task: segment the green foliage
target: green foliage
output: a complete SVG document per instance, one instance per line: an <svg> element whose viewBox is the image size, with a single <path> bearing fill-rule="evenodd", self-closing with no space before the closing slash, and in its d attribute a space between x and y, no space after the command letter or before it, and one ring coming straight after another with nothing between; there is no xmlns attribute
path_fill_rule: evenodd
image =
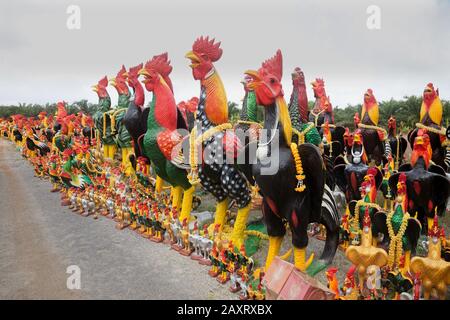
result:
<svg viewBox="0 0 450 320"><path fill-rule="evenodd" d="M24 115L28 117L37 116L40 112L44 111L48 114L56 114L56 103L37 104L33 104L19 103L18 105L0 106L0 116L5 118L15 114L20 114ZM66 105L66 110L70 113L77 113L81 111L87 114L93 114L96 108L96 104L89 103L87 100L83 99Z"/></svg>
<svg viewBox="0 0 450 320"><path fill-rule="evenodd" d="M415 123L419 121L419 115L422 98L415 96L406 96L401 100L393 100L383 101L379 103L380 113L379 125L386 127L388 118L392 115L396 116L398 128L404 130L415 127ZM22 114L26 116L37 116L40 112L45 111L49 114L55 114L56 110L56 103L36 104L31 104L19 103L18 105L0 106L0 117L7 117L14 114ZM361 104L356 105L348 105L344 108L335 108L334 111L335 120L337 124L353 128L353 117L356 112L361 113ZM80 111L92 115L95 111L97 105L88 102L87 100L83 99L67 105L67 111L70 113L76 113ZM237 103L229 101L228 108L230 122L235 123L239 118L239 114L240 110ZM448 127L450 119L450 101L446 100L442 100L443 107L444 111L443 116L444 126ZM258 119L262 119L263 108L258 108ZM309 101L310 110L313 107L314 101Z"/></svg>
<svg viewBox="0 0 450 320"><path fill-rule="evenodd" d="M406 130L415 127L415 123L419 121L420 108L422 103L422 98L415 96L406 96L401 100L396 100L392 99L388 101L383 101L379 103L379 111L380 115L379 124L383 127L387 127L387 123L390 116L393 115L397 121L397 127L401 130ZM344 108L338 108L334 109L335 122L340 125L344 126L353 127L353 118L355 113L358 112L361 116L361 104L356 105L349 105ZM450 120L450 101L446 100L441 100L443 105L443 126L448 126L447 122Z"/></svg>
<svg viewBox="0 0 450 320"><path fill-rule="evenodd" d="M228 104L228 116L231 123L235 123L240 117L240 110L237 103L229 101Z"/></svg>

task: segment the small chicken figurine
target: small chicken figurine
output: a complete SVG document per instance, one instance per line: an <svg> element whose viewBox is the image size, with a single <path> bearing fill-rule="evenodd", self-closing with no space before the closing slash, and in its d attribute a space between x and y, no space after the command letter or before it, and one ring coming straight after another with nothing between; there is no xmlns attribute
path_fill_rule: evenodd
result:
<svg viewBox="0 0 450 320"><path fill-rule="evenodd" d="M364 284L367 277L367 268L373 265L381 267L387 264L388 260L388 255L385 250L372 246L372 236L371 221L369 213L369 209L367 206L366 209L363 221L363 228L361 236L361 245L357 246L352 245L348 247L345 253L346 257L355 265L357 266L359 276L359 280L360 290L364 289Z"/></svg>
<svg viewBox="0 0 450 320"><path fill-rule="evenodd" d="M424 299L430 299L432 290L435 289L439 298L444 301L447 291L447 286L450 285L450 263L441 258L441 250L440 231L437 214L436 216L435 214L433 226L429 232L428 237L428 257L414 257L411 261L411 271L421 274L420 278L423 286Z"/></svg>
<svg viewBox="0 0 450 320"><path fill-rule="evenodd" d="M356 266L352 265L347 272L346 276L344 280L344 286L342 287L342 291L344 295L339 298L342 300L358 300L359 296L359 291L355 281L355 277L354 275L356 270Z"/></svg>
<svg viewBox="0 0 450 320"><path fill-rule="evenodd" d="M338 270L336 267L330 267L326 272L327 279L328 283L328 287L331 291L335 293L335 299L339 299L340 297L339 285L338 280L336 276L336 274Z"/></svg>

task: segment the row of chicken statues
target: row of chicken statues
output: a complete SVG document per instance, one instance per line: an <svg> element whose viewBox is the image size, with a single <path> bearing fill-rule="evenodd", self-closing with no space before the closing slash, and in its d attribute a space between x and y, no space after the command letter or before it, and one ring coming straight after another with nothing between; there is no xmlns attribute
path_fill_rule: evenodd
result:
<svg viewBox="0 0 450 320"><path fill-rule="evenodd" d="M331 102L321 78L312 82L315 106L309 111L305 77L300 68L295 68L292 74L293 89L289 103L285 99L282 86L282 54L279 49L275 55L262 63L259 69L246 71L242 82L245 93L239 120L230 122L225 88L215 64L223 56L219 41L200 36L186 55L194 78L200 82L200 96L177 104L170 76L172 67L167 53L154 56L147 62L127 69L123 66L114 78L104 77L92 87L99 97L95 114L68 114L65 102L59 102L54 116L43 112L36 117L12 116L0 122L2 136L10 138L34 166L36 175L51 180L54 192L61 192L61 203L82 215L96 218L103 216L116 220L118 229L129 228L154 241L168 243L174 250L211 267L209 274L222 283L231 282L230 291L239 292L242 299L264 299L265 293L263 278L274 258L280 254L286 230L291 234L293 262L298 270L314 275L328 267L340 247L352 264L343 287L339 287L334 266L328 269L329 286L339 299L390 298L445 298L450 279L450 249L442 224L450 191L449 171L450 165L449 131L442 127L443 108L437 91L431 83L425 87L419 121L406 137L397 131L395 117L390 117L387 130L380 126L378 103L371 88L365 92L361 115L355 113L353 130L335 124ZM269 241L266 264L257 270L251 257L247 255L245 239L252 234ZM216 201L214 219L211 223L204 223L191 213L201 201L195 189L210 193ZM247 230L247 221L255 199L259 199L267 234ZM325 240L323 251L317 259L305 253L311 236ZM374 268L379 268L383 284L374 289L370 281ZM119 95L117 105L112 107L107 85L113 86ZM150 102L145 103L145 90L152 93Z"/></svg>

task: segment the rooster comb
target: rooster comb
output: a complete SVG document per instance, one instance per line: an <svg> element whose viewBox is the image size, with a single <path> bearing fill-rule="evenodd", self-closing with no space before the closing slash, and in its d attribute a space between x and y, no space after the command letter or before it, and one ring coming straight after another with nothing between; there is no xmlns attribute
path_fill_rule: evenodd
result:
<svg viewBox="0 0 450 320"><path fill-rule="evenodd" d="M399 177L398 183L406 184L406 182L407 178L405 173L403 172L402 172Z"/></svg>
<svg viewBox="0 0 450 320"><path fill-rule="evenodd" d="M103 78L99 80L98 85L101 87L106 88L108 85L108 81L107 76L104 76Z"/></svg>
<svg viewBox="0 0 450 320"><path fill-rule="evenodd" d="M434 237L439 238L440 236L440 231L438 217L435 213L435 215L433 220L433 224L432 227L429 231L428 235L431 237Z"/></svg>
<svg viewBox="0 0 450 320"><path fill-rule="evenodd" d="M124 65L123 64L121 68L118 72L116 77L119 78L124 78L124 74L126 73L126 69Z"/></svg>
<svg viewBox="0 0 450 320"><path fill-rule="evenodd" d="M282 75L282 54L280 49L278 49L275 55L262 63L262 68L270 74L271 74L277 77L278 81L281 81Z"/></svg>
<svg viewBox="0 0 450 320"><path fill-rule="evenodd" d="M213 63L214 62L220 59L222 55L223 51L220 47L221 42L219 42L215 43L215 39L214 38L210 40L208 36L205 37L201 36L193 43L192 50L197 54L203 55L210 59Z"/></svg>
<svg viewBox="0 0 450 320"><path fill-rule="evenodd" d="M376 176L378 172L377 168L374 167L370 167L367 172L367 175L372 175L374 177Z"/></svg>
<svg viewBox="0 0 450 320"><path fill-rule="evenodd" d="M324 81L323 78L316 78L315 81L318 86L324 87L325 83L324 85Z"/></svg>
<svg viewBox="0 0 450 320"><path fill-rule="evenodd" d="M338 270L336 267L331 267L327 270L327 274L332 275L336 274Z"/></svg>
<svg viewBox="0 0 450 320"><path fill-rule="evenodd" d="M143 66L143 63L142 63L138 65L130 68L129 71L129 77L137 77L138 75L139 70L141 70Z"/></svg>
<svg viewBox="0 0 450 320"><path fill-rule="evenodd" d="M347 277L353 277L356 270L356 265L352 265L347 272Z"/></svg>
<svg viewBox="0 0 450 320"><path fill-rule="evenodd" d="M170 64L170 60L168 60L168 53L166 52L159 55L156 55L150 60L145 64L145 69L149 69L153 70L161 75L161 76L166 77L170 74L172 70L172 66Z"/></svg>

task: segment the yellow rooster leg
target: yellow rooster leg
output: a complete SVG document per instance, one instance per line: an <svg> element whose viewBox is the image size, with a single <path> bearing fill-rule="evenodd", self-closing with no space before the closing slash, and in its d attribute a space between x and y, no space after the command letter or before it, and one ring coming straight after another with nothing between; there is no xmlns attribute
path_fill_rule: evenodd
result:
<svg viewBox="0 0 450 320"><path fill-rule="evenodd" d="M133 150L131 147L127 147L129 148L122 148L122 165L124 169L125 175L128 176L132 174L133 170L132 164L131 163L129 159L129 155L132 154Z"/></svg>
<svg viewBox="0 0 450 320"><path fill-rule="evenodd" d="M103 150L104 158L108 158L109 154L109 152L108 145L104 144L103 146Z"/></svg>
<svg viewBox="0 0 450 320"><path fill-rule="evenodd" d="M404 273L408 273L410 270L411 251L409 250L407 251L405 251L405 255L404 268L403 267Z"/></svg>
<svg viewBox="0 0 450 320"><path fill-rule="evenodd" d="M427 217L428 227L428 231L430 231L432 229L434 221L434 218Z"/></svg>
<svg viewBox="0 0 450 320"><path fill-rule="evenodd" d="M109 148L110 153L109 154L109 158L113 160L114 158L115 152L116 154L117 146L115 145L110 145L110 150Z"/></svg>
<svg viewBox="0 0 450 320"><path fill-rule="evenodd" d="M162 190L164 182L162 178L158 176L156 177L155 188L155 192L156 194L160 194Z"/></svg>
<svg viewBox="0 0 450 320"><path fill-rule="evenodd" d="M220 224L220 227L219 231L221 232L224 226L226 217L226 213L228 206L228 199L226 199L216 204L217 205L215 214L215 218L214 225Z"/></svg>
<svg viewBox="0 0 450 320"><path fill-rule="evenodd" d="M314 257L314 252L313 255L312 253L310 257L306 262L306 248L298 248L294 247L294 264L297 269L303 272L307 269L312 262Z"/></svg>
<svg viewBox="0 0 450 320"><path fill-rule="evenodd" d="M231 238L235 247L240 248L243 243L244 239L244 234L249 213L250 213L251 204L250 204L245 207L238 210L232 234L232 238Z"/></svg>
<svg viewBox="0 0 450 320"><path fill-rule="evenodd" d="M266 260L265 269L266 272L268 270L275 256L279 254L281 246L283 240L283 236L279 237L277 237L269 236L269 247L267 256Z"/></svg>
<svg viewBox="0 0 450 320"><path fill-rule="evenodd" d="M195 191L195 187L193 185L192 187L184 191L183 199L182 200L182 204L181 208L182 208L180 217L180 221L183 221L184 218L187 218L187 221L189 221L192 208L193 196Z"/></svg>
<svg viewBox="0 0 450 320"><path fill-rule="evenodd" d="M177 208L177 210L179 209L178 204L179 204L179 200L181 197L183 190L181 186L176 186L178 187L173 187L173 193L172 204L172 208Z"/></svg>
<svg viewBox="0 0 450 320"><path fill-rule="evenodd" d="M182 204L184 196L183 197L184 190L182 190L178 199L177 206L177 208L180 212L182 209Z"/></svg>

